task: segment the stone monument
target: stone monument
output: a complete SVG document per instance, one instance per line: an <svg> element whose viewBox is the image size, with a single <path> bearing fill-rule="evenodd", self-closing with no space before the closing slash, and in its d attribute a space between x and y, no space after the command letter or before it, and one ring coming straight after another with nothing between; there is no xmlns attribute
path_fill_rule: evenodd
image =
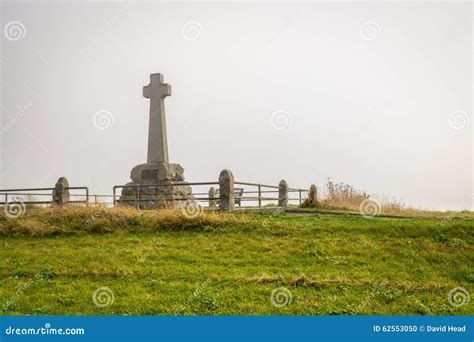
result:
<svg viewBox="0 0 474 342"><path fill-rule="evenodd" d="M169 162L165 113L164 98L171 95L171 85L163 83L163 74L156 73L150 75L150 84L143 88L143 97L150 99L150 114L149 121L147 162L136 166L132 169L130 175L132 182L125 184L128 186L142 186L140 187L127 187L123 188L121 197L119 201L132 205L136 205L142 208L165 207L178 207L188 199L192 199L192 188L188 185L184 184L184 170L180 165ZM182 184L174 185L178 182Z"/></svg>

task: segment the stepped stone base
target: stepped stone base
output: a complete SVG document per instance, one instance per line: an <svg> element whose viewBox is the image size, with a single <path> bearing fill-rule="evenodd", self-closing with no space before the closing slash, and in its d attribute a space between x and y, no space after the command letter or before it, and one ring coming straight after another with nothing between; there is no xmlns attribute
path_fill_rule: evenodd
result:
<svg viewBox="0 0 474 342"><path fill-rule="evenodd" d="M189 199L193 199L192 192L192 188L188 185L174 185L175 182L183 183L185 179L184 176L184 170L179 164L163 163L144 163L133 168L130 175L132 182L126 183L127 186L131 185L135 186L138 185L145 186L140 188L123 188L119 203L139 207L140 209L161 208L173 208L180 207Z"/></svg>

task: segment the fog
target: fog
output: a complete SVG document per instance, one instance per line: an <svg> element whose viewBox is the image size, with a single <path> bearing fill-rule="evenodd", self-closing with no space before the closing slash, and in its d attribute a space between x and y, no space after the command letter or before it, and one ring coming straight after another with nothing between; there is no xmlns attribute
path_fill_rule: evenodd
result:
<svg viewBox="0 0 474 342"><path fill-rule="evenodd" d="M0 188L52 187L60 176L66 176L73 186L90 186L92 193L111 194L113 186L128 183L131 168L146 161L149 111L149 100L142 96L142 87L148 84L150 73L163 73L165 82L172 86L172 95L165 100L170 161L182 164L188 181L215 181L223 168L231 169L237 180L275 184L285 178L290 186L307 188L312 182L322 188L327 178L351 184L370 193L394 197L410 205L431 209L461 209L472 206L473 183L472 62L472 3L369 3L365 2L327 3L268 2L264 3L178 3L142 2L130 3L2 2L1 69Z"/></svg>

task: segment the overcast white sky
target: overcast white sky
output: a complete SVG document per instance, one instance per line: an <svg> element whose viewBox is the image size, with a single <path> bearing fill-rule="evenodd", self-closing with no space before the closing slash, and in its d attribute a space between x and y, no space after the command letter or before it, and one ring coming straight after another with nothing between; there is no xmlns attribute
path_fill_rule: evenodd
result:
<svg viewBox="0 0 474 342"><path fill-rule="evenodd" d="M174 93L165 100L167 118L170 159L184 167L187 181L216 181L222 168L230 168L238 180L276 184L283 177L294 187L322 186L327 178L348 183L372 193L396 197L407 204L434 209L460 209L473 198L472 48L473 5L469 2L387 3L348 2L336 3L269 3L161 3L157 2L115 3L40 2L36 3L3 2L1 14L1 145L0 188L52 187L59 176L66 176L74 186L87 185L94 192L111 194L113 185L128 183L130 168L146 161L149 100L142 97L142 87L148 84L150 73L161 72ZM97 111L111 121L93 121Z"/></svg>

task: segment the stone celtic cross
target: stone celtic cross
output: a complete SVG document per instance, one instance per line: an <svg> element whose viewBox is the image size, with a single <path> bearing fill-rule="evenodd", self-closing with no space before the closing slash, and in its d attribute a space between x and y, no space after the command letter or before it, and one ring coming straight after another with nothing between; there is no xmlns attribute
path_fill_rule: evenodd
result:
<svg viewBox="0 0 474 342"><path fill-rule="evenodd" d="M147 162L139 164L132 168L130 175L131 180L122 190L120 201L128 204L132 203L138 207L144 209L164 207L168 208L173 207L183 207L183 199L193 199L192 192L192 188L185 182L184 169L180 164L169 162L164 98L171 95L171 86L163 82L163 75L159 73L150 74L150 83L143 87L143 97L150 99L150 107Z"/></svg>
<svg viewBox="0 0 474 342"><path fill-rule="evenodd" d="M150 99L150 115L149 122L148 145L147 163L169 163L167 139L166 124L164 101L164 98L171 95L171 85L163 83L163 75L159 73L150 74L150 84L143 87L143 96Z"/></svg>

